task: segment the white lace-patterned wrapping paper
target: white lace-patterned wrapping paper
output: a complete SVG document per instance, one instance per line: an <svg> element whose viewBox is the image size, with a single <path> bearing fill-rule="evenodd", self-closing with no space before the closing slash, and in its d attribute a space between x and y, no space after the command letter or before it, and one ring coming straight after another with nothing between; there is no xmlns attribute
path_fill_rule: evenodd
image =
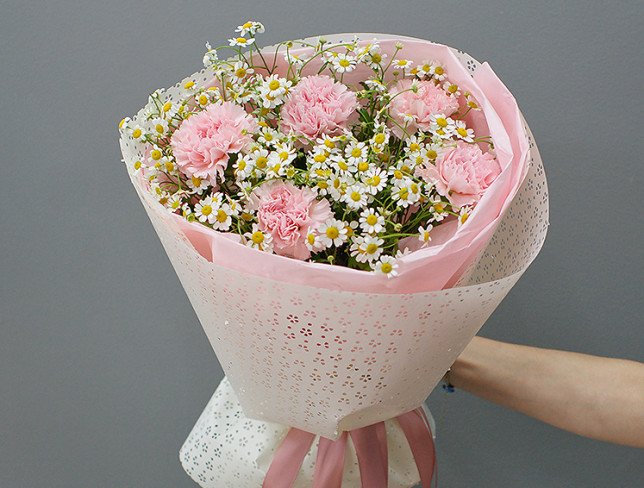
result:
<svg viewBox="0 0 644 488"><path fill-rule="evenodd" d="M229 382L224 378L207 405L180 451L180 460L187 473L203 488L256 488L261 486L274 454L289 430L289 426L249 419L245 416ZM389 488L410 488L419 482L419 476L408 443L396 420L385 421L389 461ZM349 438L346 454L342 487L346 488L360 487L360 476L355 452ZM304 461L293 488L307 488L311 486L317 452L316 440ZM433 420L426 409L433 430Z"/></svg>
<svg viewBox="0 0 644 488"><path fill-rule="evenodd" d="M454 288L426 293L400 294L370 294L332 290L296 285L233 271L208 261L198 254L170 217L170 213L150 197L134 177L133 183L227 376L246 417L284 426L291 426L333 439L342 432L396 417L420 405L537 255L545 238L548 222L548 193L542 162L527 125L530 147L528 175L480 258ZM227 432L228 440L215 455L210 449L183 458L185 470L209 477L192 464L211 456L210 465L215 467L224 457L230 464L229 469L237 472L240 486L260 486L241 482L257 465L246 465L246 457L236 464L234 451L243 434ZM129 139L121 138L121 145L125 161L131 171L134 162L143 157L142 149ZM202 438L210 426L205 413L191 434L192 439ZM467 54L453 51L471 73L480 65ZM260 459L269 459L281 437L271 436ZM166 92L168 97L174 96L180 89L178 84ZM378 34L364 34L361 38L386 37ZM207 83L209 78L204 74L198 82ZM264 424L248 423L262 430Z"/></svg>

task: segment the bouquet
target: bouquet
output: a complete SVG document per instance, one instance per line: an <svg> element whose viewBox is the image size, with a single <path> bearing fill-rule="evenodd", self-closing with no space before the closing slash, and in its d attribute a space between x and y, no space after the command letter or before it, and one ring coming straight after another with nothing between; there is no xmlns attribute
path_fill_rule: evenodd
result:
<svg viewBox="0 0 644 488"><path fill-rule="evenodd" d="M265 27L253 20L241 25L225 47L207 47L204 69L168 90L157 90L137 116L121 121L121 146L131 178L227 375L181 452L185 469L203 486L287 486L369 486L412 486L420 477L427 487L433 478L434 458L430 419L421 404L437 382L538 253L547 227L547 192L540 159L514 99L488 66L446 46L399 36L338 36L284 42L269 48L258 48L257 37ZM268 435L253 449L234 449L236 442L248 446L248 438L233 423L212 425L213 410L229 409L254 432Z"/></svg>

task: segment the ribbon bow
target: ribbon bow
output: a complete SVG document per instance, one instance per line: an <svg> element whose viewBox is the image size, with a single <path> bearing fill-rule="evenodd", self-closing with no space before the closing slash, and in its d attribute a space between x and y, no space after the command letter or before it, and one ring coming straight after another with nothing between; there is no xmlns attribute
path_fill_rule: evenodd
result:
<svg viewBox="0 0 644 488"><path fill-rule="evenodd" d="M342 433L339 439L333 441L323 437L319 438L312 488L341 488L347 440L351 437L358 461L362 488L388 488L388 457L386 431L384 421L372 425ZM311 447L316 435L292 427L277 450L264 480L262 488L292 488L305 458ZM423 409L419 408L401 415L396 418L408 442L424 488L430 488L435 471L435 450L430 426Z"/></svg>

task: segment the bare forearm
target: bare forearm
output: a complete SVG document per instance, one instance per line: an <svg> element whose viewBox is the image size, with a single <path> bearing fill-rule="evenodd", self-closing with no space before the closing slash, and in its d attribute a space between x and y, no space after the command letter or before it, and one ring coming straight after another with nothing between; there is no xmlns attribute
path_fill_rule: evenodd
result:
<svg viewBox="0 0 644 488"><path fill-rule="evenodd" d="M518 411L566 430L597 439L644 448L644 364L632 361L604 358L575 353L508 344L476 337L454 364L450 374L450 380L454 386L493 402Z"/></svg>

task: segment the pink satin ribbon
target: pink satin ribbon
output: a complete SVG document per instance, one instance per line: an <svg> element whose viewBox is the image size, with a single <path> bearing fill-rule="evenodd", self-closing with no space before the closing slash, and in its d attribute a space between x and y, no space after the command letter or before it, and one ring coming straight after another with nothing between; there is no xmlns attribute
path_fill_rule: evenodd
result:
<svg viewBox="0 0 644 488"><path fill-rule="evenodd" d="M341 488L343 475L347 442L350 437L355 449L360 472L362 488L388 488L388 454L386 432L384 421L375 424L343 433L338 440L334 441L320 436L313 480L313 488ZM292 488L306 456L316 435L292 427L276 452L263 483L262 488ZM430 488L436 471L435 450L430 426L423 409L419 408L396 417L408 442L424 488Z"/></svg>

